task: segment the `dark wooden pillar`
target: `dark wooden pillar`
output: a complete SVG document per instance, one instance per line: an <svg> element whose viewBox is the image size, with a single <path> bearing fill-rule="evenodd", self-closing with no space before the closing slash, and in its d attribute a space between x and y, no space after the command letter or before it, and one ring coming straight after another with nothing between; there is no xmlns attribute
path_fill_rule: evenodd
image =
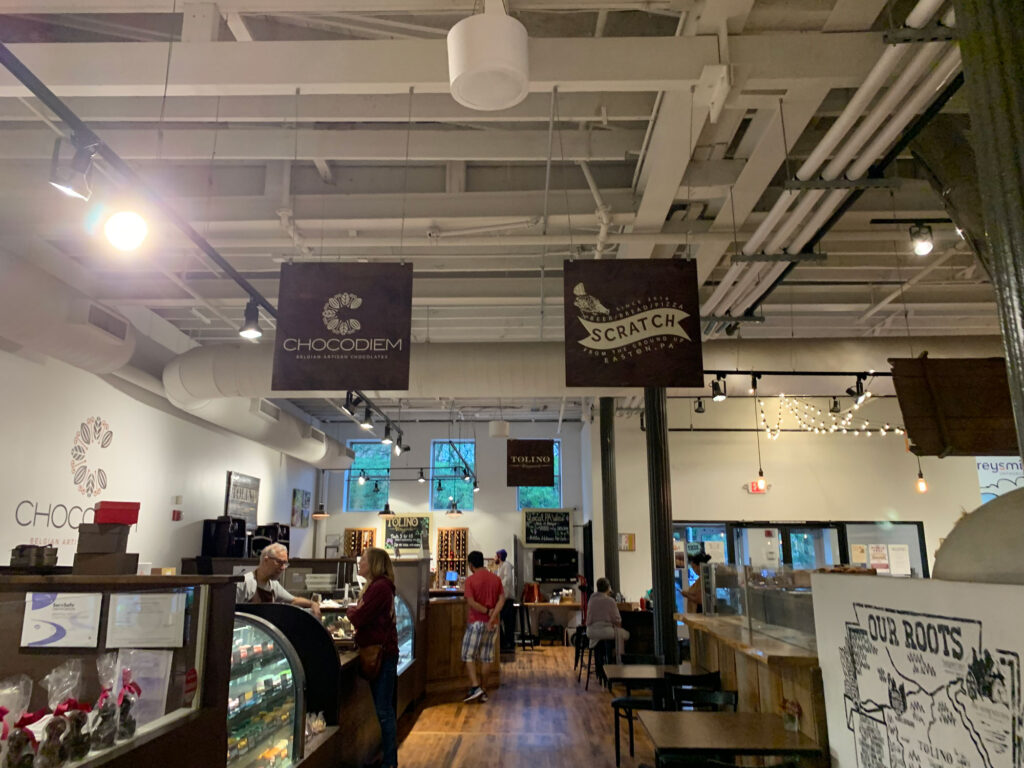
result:
<svg viewBox="0 0 1024 768"><path fill-rule="evenodd" d="M614 421L615 415L615 398L603 396L600 400L600 435L604 556L604 576L609 579L615 591L621 591L621 585L619 569L615 447Z"/></svg>
<svg viewBox="0 0 1024 768"><path fill-rule="evenodd" d="M668 443L666 392L664 388L645 388L645 411L652 568L655 654L663 655L667 664L678 664L678 646L676 633L673 569L671 491Z"/></svg>
<svg viewBox="0 0 1024 768"><path fill-rule="evenodd" d="M963 60L973 139L991 258L991 276L994 283L1006 356L1007 372L1020 449L1024 456L1024 117L1024 3L1019 0L954 0Z"/></svg>

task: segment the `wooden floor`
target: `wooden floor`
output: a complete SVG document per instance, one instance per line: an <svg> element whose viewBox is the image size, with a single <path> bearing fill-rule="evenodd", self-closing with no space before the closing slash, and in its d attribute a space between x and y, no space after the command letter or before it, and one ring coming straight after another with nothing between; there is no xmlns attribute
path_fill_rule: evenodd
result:
<svg viewBox="0 0 1024 768"><path fill-rule="evenodd" d="M517 650L515 661L501 664L502 686L488 693L489 702L463 704L460 698L429 698L412 709L399 723L399 763L402 768L434 768L438 766L502 768L506 767L555 768L580 765L589 768L615 768L613 721L610 694L592 679L589 691L575 679L572 648L547 646L532 650ZM633 768L643 763L653 765L653 749L641 726L636 724L636 757L629 758L627 728L622 722L622 768Z"/></svg>

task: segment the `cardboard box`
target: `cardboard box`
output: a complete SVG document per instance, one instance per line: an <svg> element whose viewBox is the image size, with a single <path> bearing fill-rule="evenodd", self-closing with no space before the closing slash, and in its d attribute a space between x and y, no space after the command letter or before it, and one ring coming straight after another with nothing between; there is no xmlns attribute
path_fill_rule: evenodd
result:
<svg viewBox="0 0 1024 768"><path fill-rule="evenodd" d="M138 567L138 553L113 554L75 553L72 574L77 575L135 575Z"/></svg>
<svg viewBox="0 0 1024 768"><path fill-rule="evenodd" d="M79 525L77 552L95 554L125 554L130 526L122 524L83 524Z"/></svg>
<svg viewBox="0 0 1024 768"><path fill-rule="evenodd" d="M172 576L177 575L177 567L155 567L150 569L150 575L159 576Z"/></svg>
<svg viewBox="0 0 1024 768"><path fill-rule="evenodd" d="M122 524L129 525L137 523L140 506L140 502L128 502L102 501L95 504L94 523L99 524Z"/></svg>

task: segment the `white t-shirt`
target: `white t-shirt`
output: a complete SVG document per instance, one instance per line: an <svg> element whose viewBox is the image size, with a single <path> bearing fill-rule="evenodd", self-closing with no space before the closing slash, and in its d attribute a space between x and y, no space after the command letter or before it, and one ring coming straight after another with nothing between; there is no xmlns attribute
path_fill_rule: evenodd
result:
<svg viewBox="0 0 1024 768"><path fill-rule="evenodd" d="M514 589L514 573L512 565L506 560L499 563L495 572L497 576L501 579L504 591L505 597L510 600L515 600Z"/></svg>
<svg viewBox="0 0 1024 768"><path fill-rule="evenodd" d="M244 576L244 580L236 584L236 603L250 603L257 592L257 584L255 572L246 572ZM258 584L259 588L273 592L274 602L291 604L295 598L276 580L272 580L266 583Z"/></svg>

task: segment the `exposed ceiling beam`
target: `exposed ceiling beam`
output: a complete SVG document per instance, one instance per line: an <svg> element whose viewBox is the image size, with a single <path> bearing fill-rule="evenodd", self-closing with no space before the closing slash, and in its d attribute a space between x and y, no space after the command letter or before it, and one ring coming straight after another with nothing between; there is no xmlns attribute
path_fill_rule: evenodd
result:
<svg viewBox="0 0 1024 768"><path fill-rule="evenodd" d="M326 184L334 184L334 178L330 167L326 160L319 158L314 158L313 162L320 177Z"/></svg>
<svg viewBox="0 0 1024 768"><path fill-rule="evenodd" d="M225 123L250 122L315 122L354 123L365 122L406 124L409 119L409 95L381 94L377 95L302 95L296 100L295 96L232 96L216 97L142 97L66 98L67 105L86 122L144 122L161 120L165 122L197 122L218 120ZM550 114L550 94L531 94L517 106L506 110L483 112L463 107L446 94L416 94L413 101L413 122L473 123L547 122ZM626 121L647 122L655 97L646 93L559 93L559 115L565 121L611 123ZM37 121L37 117L16 99L0 99L0 121Z"/></svg>
<svg viewBox="0 0 1024 768"><path fill-rule="evenodd" d="M253 14L370 12L377 13L439 13L438 0L218 0L217 4L222 13L236 12ZM172 7L166 0L0 0L0 13L169 13ZM677 0L515 0L515 10L584 11L610 10L675 11L693 4ZM446 0L442 12L472 14L479 5L479 0Z"/></svg>
<svg viewBox="0 0 1024 768"><path fill-rule="evenodd" d="M12 44L11 51L59 96L161 96L167 90L168 95L294 95L297 87L303 94L374 93L446 93L450 90L445 40L386 40L382 41L348 41L180 43L172 47L169 75L167 71L168 46L162 43ZM610 91L622 92L687 90L698 83L705 66L719 64L719 40L715 35L690 38L662 37L632 38L535 38L530 40L530 92L549 92L557 84L560 93ZM742 35L729 38L730 63L746 76L743 87L749 90L786 88L811 82L831 87L858 86L885 46L878 35L867 33L808 35L783 33L774 35ZM28 92L7 72L0 74L0 97L24 96Z"/></svg>
<svg viewBox="0 0 1024 768"><path fill-rule="evenodd" d="M406 132L371 130L337 131L283 129L164 130L161 135L155 130L98 129L97 134L125 160L208 160L215 146L217 160L306 160L385 161L406 159ZM409 138L408 157L409 161L543 161L547 155L548 137L546 131L461 130L414 130ZM641 130L587 132L569 131L564 133L558 149L565 160L619 160L639 150L643 137ZM46 129L0 131L0 159L43 159L51 157L54 133Z"/></svg>
<svg viewBox="0 0 1024 768"><path fill-rule="evenodd" d="M837 0L823 27L823 31L829 32L844 31L854 31L870 29L884 8L890 0Z"/></svg>
<svg viewBox="0 0 1024 768"><path fill-rule="evenodd" d="M224 15L229 29L237 42L253 42L253 37L244 19L240 13L236 12L229 12Z"/></svg>

